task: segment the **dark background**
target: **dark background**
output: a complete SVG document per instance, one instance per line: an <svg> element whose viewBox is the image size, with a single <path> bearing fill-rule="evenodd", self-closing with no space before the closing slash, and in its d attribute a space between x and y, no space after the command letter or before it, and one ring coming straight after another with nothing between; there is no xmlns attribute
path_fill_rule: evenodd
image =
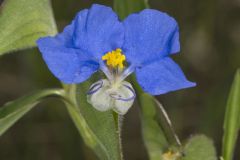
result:
<svg viewBox="0 0 240 160"><path fill-rule="evenodd" d="M202 133L213 139L219 154L221 147L221 140L223 132L222 127L227 97L234 74L237 68L240 67L240 0L150 0L150 4L151 8L157 9L168 13L177 19L180 26L181 42L181 54L174 56L176 61L180 64L189 79L198 83L197 87L167 94L158 97L165 107L179 136L183 141L187 138L194 134ZM50 98L36 107L18 122L0 138L0 160L7 160L95 160L96 158L92 152L84 144L62 103ZM36 48L18 52L0 57L0 106L7 102L23 95L37 89L51 87L57 87L61 84L51 75ZM125 117L123 133L123 147L126 160L147 160L147 156L141 139L141 135L139 115L139 108L135 105ZM71 0L53 0L52 3L59 30L60 32L64 26L69 23L76 13L83 8L89 8L92 3L96 3L112 5L112 1ZM238 160L240 157L240 142L236 150Z"/></svg>

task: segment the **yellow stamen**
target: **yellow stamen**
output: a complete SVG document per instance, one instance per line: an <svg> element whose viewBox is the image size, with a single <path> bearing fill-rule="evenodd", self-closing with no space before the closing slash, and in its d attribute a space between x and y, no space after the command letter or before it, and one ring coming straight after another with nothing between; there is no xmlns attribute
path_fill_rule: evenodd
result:
<svg viewBox="0 0 240 160"><path fill-rule="evenodd" d="M125 55L123 53L122 55L122 50L119 48L117 48L117 49L107 53L106 54L102 56L102 60L105 60L107 65L114 68L120 67L118 68L122 69L124 68L124 65L123 64L126 59Z"/></svg>

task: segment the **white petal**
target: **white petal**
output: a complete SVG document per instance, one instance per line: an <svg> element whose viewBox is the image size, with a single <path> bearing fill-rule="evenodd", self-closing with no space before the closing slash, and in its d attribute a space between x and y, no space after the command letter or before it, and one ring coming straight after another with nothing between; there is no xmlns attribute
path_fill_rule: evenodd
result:
<svg viewBox="0 0 240 160"><path fill-rule="evenodd" d="M100 111L106 111L112 108L112 99L109 95L107 91L109 88L109 82L108 80L102 80L96 82L90 87L90 88L96 84L101 83L101 81L102 81L102 87L94 93L87 96L87 99L90 104L92 104L92 106L96 109Z"/></svg>
<svg viewBox="0 0 240 160"><path fill-rule="evenodd" d="M113 110L119 114L122 115L126 114L127 112L133 104L135 95L134 90L131 84L125 81L123 81L121 86L117 89L117 93L120 95L125 99L127 99L133 97L130 101L130 99L126 101L122 100L115 100L115 102L113 106ZM129 88L125 87L128 86ZM129 89L130 87L131 89L131 90Z"/></svg>
<svg viewBox="0 0 240 160"><path fill-rule="evenodd" d="M123 115L126 114L129 109L133 104L135 97L135 92L131 84L125 81L120 84L116 86L111 85L111 84L108 80L104 79L96 82L90 87L90 91L88 97L87 95L88 101L95 109L96 109L100 111L106 111L110 109L112 109L119 114Z"/></svg>

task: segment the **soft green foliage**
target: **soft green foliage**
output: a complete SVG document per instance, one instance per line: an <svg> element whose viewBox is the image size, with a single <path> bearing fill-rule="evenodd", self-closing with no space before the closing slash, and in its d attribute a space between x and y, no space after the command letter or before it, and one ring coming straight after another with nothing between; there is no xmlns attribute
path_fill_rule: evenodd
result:
<svg viewBox="0 0 240 160"><path fill-rule="evenodd" d="M183 160L217 160L216 153L212 140L203 135L196 135L198 136L194 136L189 139L184 147L183 151L184 155L182 159Z"/></svg>
<svg viewBox="0 0 240 160"><path fill-rule="evenodd" d="M40 37L48 35L54 35L57 31L54 20L51 6L49 0L4 0L1 6L0 23L0 55L16 50L32 47L36 45L35 41Z"/></svg>
<svg viewBox="0 0 240 160"><path fill-rule="evenodd" d="M0 136L10 127L18 120L23 116L41 101L41 100L50 96L57 96L62 97L65 95L64 94L63 90L57 89L47 89L49 90L44 90L38 91L23 97L11 102L6 103L3 107L0 108Z"/></svg>
<svg viewBox="0 0 240 160"><path fill-rule="evenodd" d="M142 121L142 129L144 141L146 148L147 148L150 160L159 160L163 152L169 147L169 143L167 141L166 137L165 137L161 127L159 125L156 120L156 117L157 115L155 107L156 105L153 99L150 95L146 94L143 93L139 98L141 107L142 109L141 119Z"/></svg>
<svg viewBox="0 0 240 160"><path fill-rule="evenodd" d="M147 0L114 0L114 9L118 14L121 19L124 19L126 17L130 14L134 12L138 12L146 8L148 8L148 4Z"/></svg>
<svg viewBox="0 0 240 160"><path fill-rule="evenodd" d="M119 134L118 127L118 123L115 119L114 115L112 111L104 112L100 112L93 108L87 101L87 95L86 93L90 86L93 81L89 81L82 84L77 85L65 86L68 93L69 97L74 104L78 111L78 114L72 114L70 109L70 114L84 139L87 145L92 148L101 160L120 160L122 155L121 151Z"/></svg>
<svg viewBox="0 0 240 160"><path fill-rule="evenodd" d="M237 138L239 129L240 117L240 69L238 69L235 75L235 78L233 83L231 89L228 100L227 105L225 116L224 129L224 135L223 140L222 153L224 160L232 160L233 155L234 151L234 147L236 143Z"/></svg>

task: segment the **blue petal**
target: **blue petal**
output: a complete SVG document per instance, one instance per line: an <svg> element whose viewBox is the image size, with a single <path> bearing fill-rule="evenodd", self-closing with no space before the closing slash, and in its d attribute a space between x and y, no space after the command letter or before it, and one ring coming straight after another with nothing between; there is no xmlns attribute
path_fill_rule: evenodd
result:
<svg viewBox="0 0 240 160"><path fill-rule="evenodd" d="M154 60L159 59L173 53L179 52L180 48L179 39L178 25L176 21L165 13L155 10L150 9L146 9L141 12L137 14L133 14L128 17L124 20L125 34L125 39L123 49L129 62L134 63L140 65L144 63L148 63Z"/></svg>
<svg viewBox="0 0 240 160"><path fill-rule="evenodd" d="M55 37L50 37L40 38L37 42L39 48L46 63L48 67L55 76L59 79L65 83L79 83L84 81L90 77L98 68L99 67L97 63L92 60L91 59L88 55L84 54L81 50L77 49L69 48L68 47L72 43L68 40L71 40L69 36L70 30L68 26L67 30L66 28L63 33Z"/></svg>
<svg viewBox="0 0 240 160"><path fill-rule="evenodd" d="M80 48L89 54L93 55L96 59L100 59L102 55L109 51L113 50L117 48L121 48L121 47L123 43L124 34L124 30L123 26L121 22L119 22L117 15L113 12L111 8L101 5L94 4L87 12L83 14L79 14L75 20L74 39L74 43L77 48Z"/></svg>
<svg viewBox="0 0 240 160"><path fill-rule="evenodd" d="M186 88L195 86L196 84L187 80L184 74L179 66L170 58L167 57L160 60L150 64L141 68L137 68L136 70L136 74L137 80L138 82L145 92L147 92L153 95L158 95L163 94L168 92Z"/></svg>

